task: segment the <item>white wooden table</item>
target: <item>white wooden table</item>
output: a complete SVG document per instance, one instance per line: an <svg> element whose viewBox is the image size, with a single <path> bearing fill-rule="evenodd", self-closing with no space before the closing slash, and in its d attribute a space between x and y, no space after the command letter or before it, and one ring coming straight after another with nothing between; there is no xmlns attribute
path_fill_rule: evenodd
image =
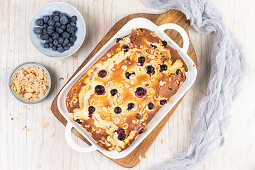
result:
<svg viewBox="0 0 255 170"><path fill-rule="evenodd" d="M109 0L105 1L99 0L65 0L77 8L83 15L87 25L88 33L84 45L74 56L61 60L46 57L39 53L32 45L29 39L28 32L29 19L37 9L51 0L0 0L0 170L20 170L49 169L53 170L114 169L123 169L118 165L96 152L92 153L78 153L69 148L64 138L64 126L54 117L49 108L54 97L67 80L66 74L71 75L111 27L119 20L129 14L138 13L160 13L165 12L146 8L140 0ZM247 50L247 74L240 95L231 108L232 122L226 134L225 144L198 170L254 170L255 166L255 105L254 101L255 89L255 51L254 44L255 16L254 1L244 0L212 0L221 12L227 24ZM207 57L210 53L214 35L206 36L200 35L191 29L190 34L198 59L198 76L195 84L185 97L155 142L141 161L134 169L147 169L175 155L189 145L189 134L194 116L194 111L206 87L209 74L207 63ZM8 88L8 80L12 71L17 65L27 61L34 61L39 62L48 67L53 76L53 87L50 94L45 101L34 105L24 105L12 96ZM74 137L82 145L86 144ZM162 139L166 140L165 144L160 143ZM65 79L60 81L60 76Z"/></svg>

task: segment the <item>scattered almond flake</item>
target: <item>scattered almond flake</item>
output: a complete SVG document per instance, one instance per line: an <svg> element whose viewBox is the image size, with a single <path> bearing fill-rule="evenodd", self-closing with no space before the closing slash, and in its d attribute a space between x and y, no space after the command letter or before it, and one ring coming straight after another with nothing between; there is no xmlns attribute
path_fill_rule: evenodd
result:
<svg viewBox="0 0 255 170"><path fill-rule="evenodd" d="M204 90L201 89L200 91L203 95L204 94Z"/></svg>
<svg viewBox="0 0 255 170"><path fill-rule="evenodd" d="M123 124L123 129L127 129L128 128L128 124L126 123Z"/></svg>
<svg viewBox="0 0 255 170"><path fill-rule="evenodd" d="M51 111L51 107L47 107L48 111Z"/></svg>
<svg viewBox="0 0 255 170"><path fill-rule="evenodd" d="M17 116L15 117L17 121L19 121L19 117Z"/></svg>
<svg viewBox="0 0 255 170"><path fill-rule="evenodd" d="M143 159L142 158L141 154L140 156L139 154L139 160Z"/></svg>
<svg viewBox="0 0 255 170"><path fill-rule="evenodd" d="M118 117L115 117L114 120L114 124L117 124L115 125L119 124L120 120Z"/></svg>
<svg viewBox="0 0 255 170"><path fill-rule="evenodd" d="M77 56L75 55L72 57L75 59L77 59Z"/></svg>
<svg viewBox="0 0 255 170"><path fill-rule="evenodd" d="M54 133L49 135L52 137L56 136L55 135Z"/></svg>
<svg viewBox="0 0 255 170"><path fill-rule="evenodd" d="M9 49L9 52L13 52L13 50L11 49Z"/></svg>
<svg viewBox="0 0 255 170"><path fill-rule="evenodd" d="M111 54L109 53L107 53L107 57L110 58L111 56Z"/></svg>
<svg viewBox="0 0 255 170"><path fill-rule="evenodd" d="M28 129L27 128L26 124L22 129L24 130Z"/></svg>
<svg viewBox="0 0 255 170"><path fill-rule="evenodd" d="M127 66L125 65L123 65L121 66L122 70L126 71L127 70Z"/></svg>
<svg viewBox="0 0 255 170"><path fill-rule="evenodd" d="M159 83L160 86L164 86L166 83L166 82L161 80Z"/></svg>
<svg viewBox="0 0 255 170"><path fill-rule="evenodd" d="M115 70L115 68L110 69L114 72Z"/></svg>
<svg viewBox="0 0 255 170"><path fill-rule="evenodd" d="M66 73L65 78L68 79L69 77L69 73Z"/></svg>
<svg viewBox="0 0 255 170"><path fill-rule="evenodd" d="M56 162L54 160L50 160L50 163L53 164Z"/></svg>
<svg viewBox="0 0 255 170"><path fill-rule="evenodd" d="M134 120L131 121L133 122L131 123L136 124L136 121Z"/></svg>
<svg viewBox="0 0 255 170"><path fill-rule="evenodd" d="M27 110L31 110L30 109L27 105L23 105L23 109Z"/></svg>
<svg viewBox="0 0 255 170"><path fill-rule="evenodd" d="M56 65L57 63L56 59L54 62L53 60L53 65Z"/></svg>
<svg viewBox="0 0 255 170"><path fill-rule="evenodd" d="M148 156L146 152L144 155L144 158L148 158Z"/></svg>
<svg viewBox="0 0 255 170"><path fill-rule="evenodd" d="M60 81L65 79L61 77L59 79Z"/></svg>
<svg viewBox="0 0 255 170"><path fill-rule="evenodd" d="M167 140L163 138L162 140L161 138L161 144L164 144L166 141Z"/></svg>
<svg viewBox="0 0 255 170"><path fill-rule="evenodd" d="M36 164L37 168L41 168L41 164L39 163Z"/></svg>
<svg viewBox="0 0 255 170"><path fill-rule="evenodd" d="M64 64L65 62L65 60L61 60L61 64Z"/></svg>
<svg viewBox="0 0 255 170"><path fill-rule="evenodd" d="M47 127L49 124L49 122L43 122L43 128L47 128Z"/></svg>

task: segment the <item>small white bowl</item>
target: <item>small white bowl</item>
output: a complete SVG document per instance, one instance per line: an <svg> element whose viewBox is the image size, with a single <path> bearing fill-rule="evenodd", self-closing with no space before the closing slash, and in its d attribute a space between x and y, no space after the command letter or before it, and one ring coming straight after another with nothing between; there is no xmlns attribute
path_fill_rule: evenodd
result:
<svg viewBox="0 0 255 170"><path fill-rule="evenodd" d="M45 55L50 57L54 57L63 58L70 56L76 52L81 46L85 38L86 32L86 28L84 20L82 16L78 10L71 5L63 2L54 2L46 5L41 8L35 12L31 19L29 27L29 33L30 39L35 48ZM36 20L44 16L45 15L51 15L53 11L59 11L65 13L67 13L70 17L74 15L77 16L77 25L78 29L76 33L77 39L74 43L74 45L68 50L61 53L57 51L54 51L50 48L43 48L42 43L43 42L33 31L34 27L36 27Z"/></svg>

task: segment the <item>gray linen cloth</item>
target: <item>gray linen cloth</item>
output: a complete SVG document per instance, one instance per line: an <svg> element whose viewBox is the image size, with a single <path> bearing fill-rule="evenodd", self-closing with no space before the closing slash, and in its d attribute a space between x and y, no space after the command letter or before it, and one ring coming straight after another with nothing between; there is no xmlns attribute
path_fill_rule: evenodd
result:
<svg viewBox="0 0 255 170"><path fill-rule="evenodd" d="M182 170L192 169L199 166L207 160L217 148L223 145L224 141L224 135L229 125L230 117L229 113L231 108L231 104L238 93L242 76L244 71L245 59L243 51L238 41L224 23L221 14L209 0L143 0L144 4L151 8L162 9L176 9L183 12L190 21L191 26L200 33L206 34L215 33L215 37L211 55L209 56L210 74L208 86L201 101L200 102L195 113L196 117L191 129L190 136L191 143L188 148L173 158L153 167L153 169Z"/></svg>

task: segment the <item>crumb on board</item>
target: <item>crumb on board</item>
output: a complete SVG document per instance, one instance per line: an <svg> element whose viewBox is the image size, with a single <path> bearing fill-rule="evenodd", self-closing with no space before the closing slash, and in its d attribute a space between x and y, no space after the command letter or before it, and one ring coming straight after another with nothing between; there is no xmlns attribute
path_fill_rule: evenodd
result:
<svg viewBox="0 0 255 170"><path fill-rule="evenodd" d="M52 137L56 136L55 135L54 133L49 135Z"/></svg>
<svg viewBox="0 0 255 170"><path fill-rule="evenodd" d="M147 152L146 154L145 152L144 158L148 158Z"/></svg>
<svg viewBox="0 0 255 170"><path fill-rule="evenodd" d="M43 128L47 128L47 127L49 124L49 122L43 122Z"/></svg>
<svg viewBox="0 0 255 170"><path fill-rule="evenodd" d="M31 110L30 109L27 105L23 105L23 109L27 110Z"/></svg>
<svg viewBox="0 0 255 170"><path fill-rule="evenodd" d="M50 163L53 164L56 162L54 160L50 160Z"/></svg>
<svg viewBox="0 0 255 170"><path fill-rule="evenodd" d="M77 59L77 56L75 55L72 57L75 59Z"/></svg>
<svg viewBox="0 0 255 170"><path fill-rule="evenodd" d="M163 138L162 140L161 138L161 144L164 144L166 141L167 140Z"/></svg>
<svg viewBox="0 0 255 170"><path fill-rule="evenodd" d="M169 153L165 150L161 152L163 153L161 154L167 154Z"/></svg>
<svg viewBox="0 0 255 170"><path fill-rule="evenodd" d="M41 164L39 163L36 164L37 168L41 168Z"/></svg>
<svg viewBox="0 0 255 170"><path fill-rule="evenodd" d="M13 52L13 50L11 49L9 49L9 52Z"/></svg>
<svg viewBox="0 0 255 170"><path fill-rule="evenodd" d="M65 62L65 60L61 60L61 64L64 64Z"/></svg>
<svg viewBox="0 0 255 170"><path fill-rule="evenodd" d="M47 107L48 111L51 111L51 107Z"/></svg>
<svg viewBox="0 0 255 170"><path fill-rule="evenodd" d="M69 73L66 73L65 78L68 79L69 77Z"/></svg>
<svg viewBox="0 0 255 170"><path fill-rule="evenodd" d="M203 95L204 94L204 90L201 89L200 91Z"/></svg>
<svg viewBox="0 0 255 170"><path fill-rule="evenodd" d="M29 129L26 125L21 129L24 130L25 130L29 132L30 131L30 127Z"/></svg>
<svg viewBox="0 0 255 170"><path fill-rule="evenodd" d="M54 62L53 60L53 65L56 65L57 63L56 59Z"/></svg>
<svg viewBox="0 0 255 170"><path fill-rule="evenodd" d="M62 77L59 78L60 81L65 79Z"/></svg>

